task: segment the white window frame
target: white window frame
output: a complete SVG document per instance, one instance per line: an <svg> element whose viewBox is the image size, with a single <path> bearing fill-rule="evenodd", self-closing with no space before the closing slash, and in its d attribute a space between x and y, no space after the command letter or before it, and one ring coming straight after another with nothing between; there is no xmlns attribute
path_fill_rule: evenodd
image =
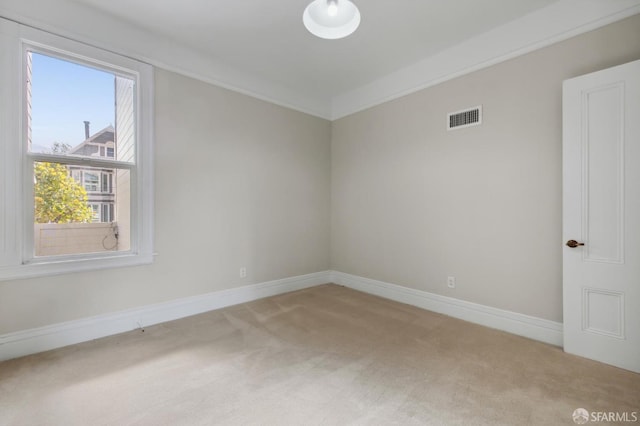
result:
<svg viewBox="0 0 640 426"><path fill-rule="evenodd" d="M153 67L142 62L0 18L0 78L3 83L0 89L0 280L52 275L82 271L147 264L153 262L153 107ZM135 163L133 167L123 162L122 168L129 169L131 174L131 188L130 235L131 249L127 251L79 254L59 256L35 257L33 249L33 161L47 161L47 154L28 153L27 138L25 67L27 50L95 67L136 80L136 134ZM68 161L79 165L101 166L100 159L79 159Z"/></svg>

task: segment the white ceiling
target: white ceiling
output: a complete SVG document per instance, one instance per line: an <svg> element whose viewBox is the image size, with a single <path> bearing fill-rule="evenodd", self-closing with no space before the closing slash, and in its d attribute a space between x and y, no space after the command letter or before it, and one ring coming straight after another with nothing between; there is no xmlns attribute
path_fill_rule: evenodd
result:
<svg viewBox="0 0 640 426"><path fill-rule="evenodd" d="M557 1L547 0L353 0L361 11L362 21L360 27L352 36L339 40L325 40L314 37L303 26L301 14L310 0L190 0L179 2L172 0L75 0L85 3L158 34L162 34L198 50L233 68L256 73L262 78L314 96L333 96L370 82L448 47Z"/></svg>
<svg viewBox="0 0 640 426"><path fill-rule="evenodd" d="M45 27L80 36L95 44L107 46L211 82L323 117L333 119L418 89L622 18L640 12L640 0L354 0L361 12L362 24L352 36L338 40L324 40L312 36L302 24L302 12L310 0L111 0L32 1L0 0L0 11L27 22L46 23ZM40 3L29 7L23 3Z"/></svg>

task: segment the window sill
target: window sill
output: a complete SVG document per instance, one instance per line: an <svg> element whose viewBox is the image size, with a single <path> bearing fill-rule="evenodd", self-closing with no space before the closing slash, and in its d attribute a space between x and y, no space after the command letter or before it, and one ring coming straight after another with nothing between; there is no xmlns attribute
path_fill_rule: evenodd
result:
<svg viewBox="0 0 640 426"><path fill-rule="evenodd" d="M128 254L116 255L107 257L76 259L53 260L41 261L14 266L0 267L0 281L23 279L57 275L80 272L137 266L153 263L155 254L150 253L138 254L132 254Z"/></svg>

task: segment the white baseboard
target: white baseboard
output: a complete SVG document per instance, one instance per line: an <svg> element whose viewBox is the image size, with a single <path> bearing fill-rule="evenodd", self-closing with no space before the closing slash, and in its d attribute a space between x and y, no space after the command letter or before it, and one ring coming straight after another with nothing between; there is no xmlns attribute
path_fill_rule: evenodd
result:
<svg viewBox="0 0 640 426"><path fill-rule="evenodd" d="M396 285L340 272L331 271L330 281L343 286L421 308L450 316L488 327L497 329L557 346L563 346L563 324L556 322L465 301Z"/></svg>
<svg viewBox="0 0 640 426"><path fill-rule="evenodd" d="M311 287L330 282L331 275L330 270L306 275L298 276L205 294L98 316L0 335L0 361L19 357L120 333L205 312L262 298Z"/></svg>
<svg viewBox="0 0 640 426"><path fill-rule="evenodd" d="M88 318L0 335L0 361L27 355L87 341L238 304L331 282L357 290L493 328L558 346L563 346L563 327L560 323L464 301L448 297L335 271L324 271L316 273L277 280L220 291Z"/></svg>

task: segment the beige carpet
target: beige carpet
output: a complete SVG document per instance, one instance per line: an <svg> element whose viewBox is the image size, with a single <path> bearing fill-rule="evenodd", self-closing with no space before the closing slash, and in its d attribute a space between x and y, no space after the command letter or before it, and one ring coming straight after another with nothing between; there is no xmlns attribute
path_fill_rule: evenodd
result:
<svg viewBox="0 0 640 426"><path fill-rule="evenodd" d="M565 354L558 348L333 285L326 285L253 302L74 346L0 363L0 425L293 425L573 425L572 412L580 406L590 411L640 412L640 375Z"/></svg>

